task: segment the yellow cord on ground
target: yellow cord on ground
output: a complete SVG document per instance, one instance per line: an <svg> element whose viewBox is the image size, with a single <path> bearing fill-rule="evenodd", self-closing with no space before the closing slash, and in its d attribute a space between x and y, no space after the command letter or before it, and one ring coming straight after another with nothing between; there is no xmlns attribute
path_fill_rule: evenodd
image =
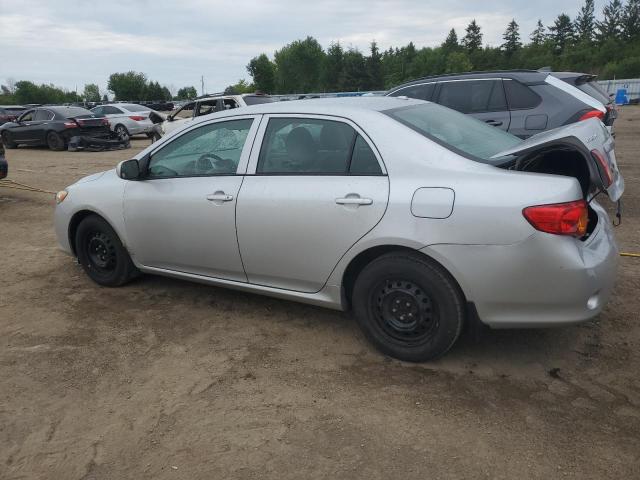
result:
<svg viewBox="0 0 640 480"><path fill-rule="evenodd" d="M633 257L640 258L640 254L634 253L621 252L620 255L620 256Z"/></svg>
<svg viewBox="0 0 640 480"><path fill-rule="evenodd" d="M10 180L6 179L4 180L0 180L0 187L8 188L27 191L42 193L51 194L55 195L56 192L46 190L24 184Z"/></svg>

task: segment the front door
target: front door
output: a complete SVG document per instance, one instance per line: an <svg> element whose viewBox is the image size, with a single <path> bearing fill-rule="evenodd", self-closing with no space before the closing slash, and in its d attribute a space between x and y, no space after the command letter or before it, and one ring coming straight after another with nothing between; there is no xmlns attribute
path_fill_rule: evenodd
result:
<svg viewBox="0 0 640 480"><path fill-rule="evenodd" d="M21 143L38 144L43 141L43 137L41 125L43 121L37 118L38 110L32 110L24 113L18 120L18 125L10 129L12 138Z"/></svg>
<svg viewBox="0 0 640 480"><path fill-rule="evenodd" d="M255 173L246 176L239 195L237 209L238 241L249 283L305 292L317 292L323 287L334 267L351 246L374 227L382 217L387 205L389 185L384 167L372 144L361 130L349 122L333 117L272 115L264 127L265 119L257 138L263 138L260 149L254 149L248 172Z"/></svg>
<svg viewBox="0 0 640 480"><path fill-rule="evenodd" d="M235 220L236 203L259 118L247 116L213 122L191 128L160 147L150 155L146 176L143 180L127 182L124 201L125 226L129 250L137 262L145 266L238 281L246 281L237 243Z"/></svg>

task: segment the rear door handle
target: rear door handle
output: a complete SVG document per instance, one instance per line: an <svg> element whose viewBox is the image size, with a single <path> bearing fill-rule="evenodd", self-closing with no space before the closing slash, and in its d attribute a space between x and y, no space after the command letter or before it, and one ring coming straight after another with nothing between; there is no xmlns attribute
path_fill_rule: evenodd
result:
<svg viewBox="0 0 640 480"><path fill-rule="evenodd" d="M232 195L226 194L223 192L214 192L216 193L206 195L206 199L209 201L226 202L232 201L234 197Z"/></svg>
<svg viewBox="0 0 640 480"><path fill-rule="evenodd" d="M349 196L341 198L337 198L335 201L336 204L343 205L371 205L373 202L373 200L368 198L363 198L353 195L355 196Z"/></svg>
<svg viewBox="0 0 640 480"><path fill-rule="evenodd" d="M503 124L503 122L502 121L494 120L486 120L486 123L492 126L502 126Z"/></svg>

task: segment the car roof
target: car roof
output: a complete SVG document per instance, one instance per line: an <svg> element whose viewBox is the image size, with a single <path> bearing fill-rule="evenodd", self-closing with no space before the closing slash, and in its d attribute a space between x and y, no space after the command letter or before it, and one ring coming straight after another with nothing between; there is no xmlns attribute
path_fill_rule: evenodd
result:
<svg viewBox="0 0 640 480"><path fill-rule="evenodd" d="M426 81L448 80L494 78L494 77L514 79L526 84L537 84L542 83L549 74L555 75L555 72L545 71L520 69L518 70L505 70L479 71L430 76L424 77L407 82L392 88L390 91L394 91L400 88L416 84L424 83Z"/></svg>
<svg viewBox="0 0 640 480"><path fill-rule="evenodd" d="M214 116L235 116L247 114L312 114L344 116L366 112L376 111L378 112L408 106L429 103L422 100L407 98L376 96L369 96L365 97L356 97L324 98L298 100L283 102L275 102L243 107L239 109L232 109L203 116L198 118Z"/></svg>
<svg viewBox="0 0 640 480"><path fill-rule="evenodd" d="M75 106L44 106L40 107L36 107L36 109L46 109L51 111L57 114L65 115L71 110L77 111L78 110L84 110L88 113L91 113L91 111L83 107Z"/></svg>
<svg viewBox="0 0 640 480"><path fill-rule="evenodd" d="M26 109L27 107L20 105L0 105L0 108L4 108L21 109Z"/></svg>

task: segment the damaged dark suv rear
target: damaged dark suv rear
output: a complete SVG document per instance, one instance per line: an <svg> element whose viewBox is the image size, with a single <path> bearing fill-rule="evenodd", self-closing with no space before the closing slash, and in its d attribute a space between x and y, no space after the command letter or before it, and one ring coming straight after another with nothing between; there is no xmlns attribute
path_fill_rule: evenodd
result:
<svg viewBox="0 0 640 480"><path fill-rule="evenodd" d="M54 106L44 106L28 110L15 120L0 126L0 136L5 147L9 149L15 148L20 145L41 146L46 146L52 150L62 150L66 149L70 139L75 136L83 136L97 138L109 138L111 134L109 122L105 117L96 115L82 107Z"/></svg>

